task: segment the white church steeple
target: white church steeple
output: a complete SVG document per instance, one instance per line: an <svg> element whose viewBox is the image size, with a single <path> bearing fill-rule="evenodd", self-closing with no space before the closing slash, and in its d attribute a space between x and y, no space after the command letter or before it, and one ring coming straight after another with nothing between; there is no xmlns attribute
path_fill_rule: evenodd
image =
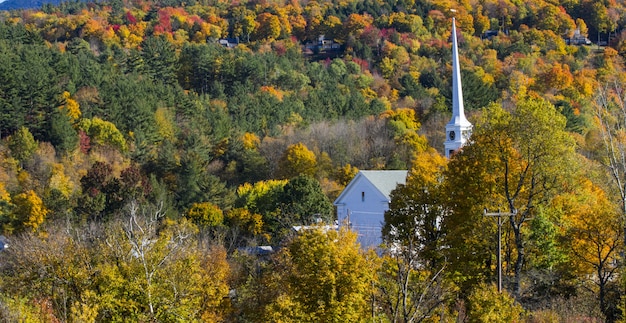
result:
<svg viewBox="0 0 626 323"><path fill-rule="evenodd" d="M463 146L467 141L471 133L472 125L466 118L464 114L463 96L461 82L461 75L458 54L458 47L455 23L455 18L452 18L452 104L452 118L445 128L446 132L446 141L444 142L445 152L445 156L448 158L457 150Z"/></svg>

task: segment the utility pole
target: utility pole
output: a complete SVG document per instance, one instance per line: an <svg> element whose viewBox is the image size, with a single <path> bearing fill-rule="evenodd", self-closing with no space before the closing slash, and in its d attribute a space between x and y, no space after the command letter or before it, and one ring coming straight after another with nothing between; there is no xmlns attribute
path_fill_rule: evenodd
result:
<svg viewBox="0 0 626 323"><path fill-rule="evenodd" d="M498 292L502 292L502 271L501 248L502 244L501 241L502 229L501 231L502 223L502 216L513 216L517 214L517 209L512 212L503 213L499 210L494 213L488 213L485 207L483 216L488 216L497 217L498 230L497 253L497 259L498 281Z"/></svg>

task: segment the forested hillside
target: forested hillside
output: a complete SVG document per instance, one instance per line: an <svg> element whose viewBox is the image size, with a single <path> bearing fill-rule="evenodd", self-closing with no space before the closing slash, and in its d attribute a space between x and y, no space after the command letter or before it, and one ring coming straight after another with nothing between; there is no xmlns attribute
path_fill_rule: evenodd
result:
<svg viewBox="0 0 626 323"><path fill-rule="evenodd" d="M626 5L624 1L548 0L390 1L240 1L116 0L107 2L67 2L34 10L0 11L0 230L10 244L0 255L0 319L8 321L45 322L457 322L457 318L471 322L619 321L626 306L623 258L626 226L626 104L624 62L626 55ZM332 224L335 218L332 202L360 169L410 169L408 181L393 192L383 231L385 243L377 253L360 250L353 232L316 229L295 234L293 225ZM457 21L466 114L475 127L470 142L448 160L442 157L445 124L449 121L451 106L451 17ZM496 221L482 215L485 209L515 215L502 217L504 293L496 292ZM274 253L260 255L256 246L273 246ZM574 45L580 36L590 38L594 45Z"/></svg>

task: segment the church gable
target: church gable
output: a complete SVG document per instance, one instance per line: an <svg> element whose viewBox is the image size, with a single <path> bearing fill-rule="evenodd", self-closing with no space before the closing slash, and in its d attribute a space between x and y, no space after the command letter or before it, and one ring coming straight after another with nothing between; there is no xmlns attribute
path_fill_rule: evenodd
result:
<svg viewBox="0 0 626 323"><path fill-rule="evenodd" d="M395 170L391 171L360 171L350 183L346 187L335 201L334 205L343 204L351 201L355 202L360 199L363 203L363 199L374 199L381 202L385 201L389 202L391 191L396 188L397 184L405 184L408 171L404 170Z"/></svg>
<svg viewBox="0 0 626 323"><path fill-rule="evenodd" d="M396 188L398 184L405 184L408 171L360 171L355 177L347 186L334 203L337 208L337 219L340 225L347 225L358 234L358 240L364 248L374 247L379 245L382 241L382 225L384 221L384 212L389 209L390 195L391 191Z"/></svg>

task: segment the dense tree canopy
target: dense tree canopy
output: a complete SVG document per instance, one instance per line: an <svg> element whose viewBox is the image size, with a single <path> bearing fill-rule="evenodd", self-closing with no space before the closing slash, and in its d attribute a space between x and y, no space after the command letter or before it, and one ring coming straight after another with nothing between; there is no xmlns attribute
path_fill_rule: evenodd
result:
<svg viewBox="0 0 626 323"><path fill-rule="evenodd" d="M508 320L529 320L577 321L582 317L613 321L621 316L624 273L623 258L626 233L624 74L626 6L620 1L515 1L365 0L328 2L167 0L133 2L116 0L107 2L72 1L30 10L0 11L0 233L12 242L0 257L0 319L79 322L126 321L410 321L495 320L492 313L506 309L497 319ZM410 178L392 194L382 233L386 242L376 255L359 252L353 233L321 229L334 224L333 201L359 169L408 169ZM451 87L450 22L456 16L466 113L474 128L470 141L449 160L442 158L445 124L450 117ZM503 239L504 294L494 293L496 222L482 215L485 209L515 214L504 218ZM293 227L319 223L320 228L295 234ZM282 250L267 256L267 245Z"/></svg>

